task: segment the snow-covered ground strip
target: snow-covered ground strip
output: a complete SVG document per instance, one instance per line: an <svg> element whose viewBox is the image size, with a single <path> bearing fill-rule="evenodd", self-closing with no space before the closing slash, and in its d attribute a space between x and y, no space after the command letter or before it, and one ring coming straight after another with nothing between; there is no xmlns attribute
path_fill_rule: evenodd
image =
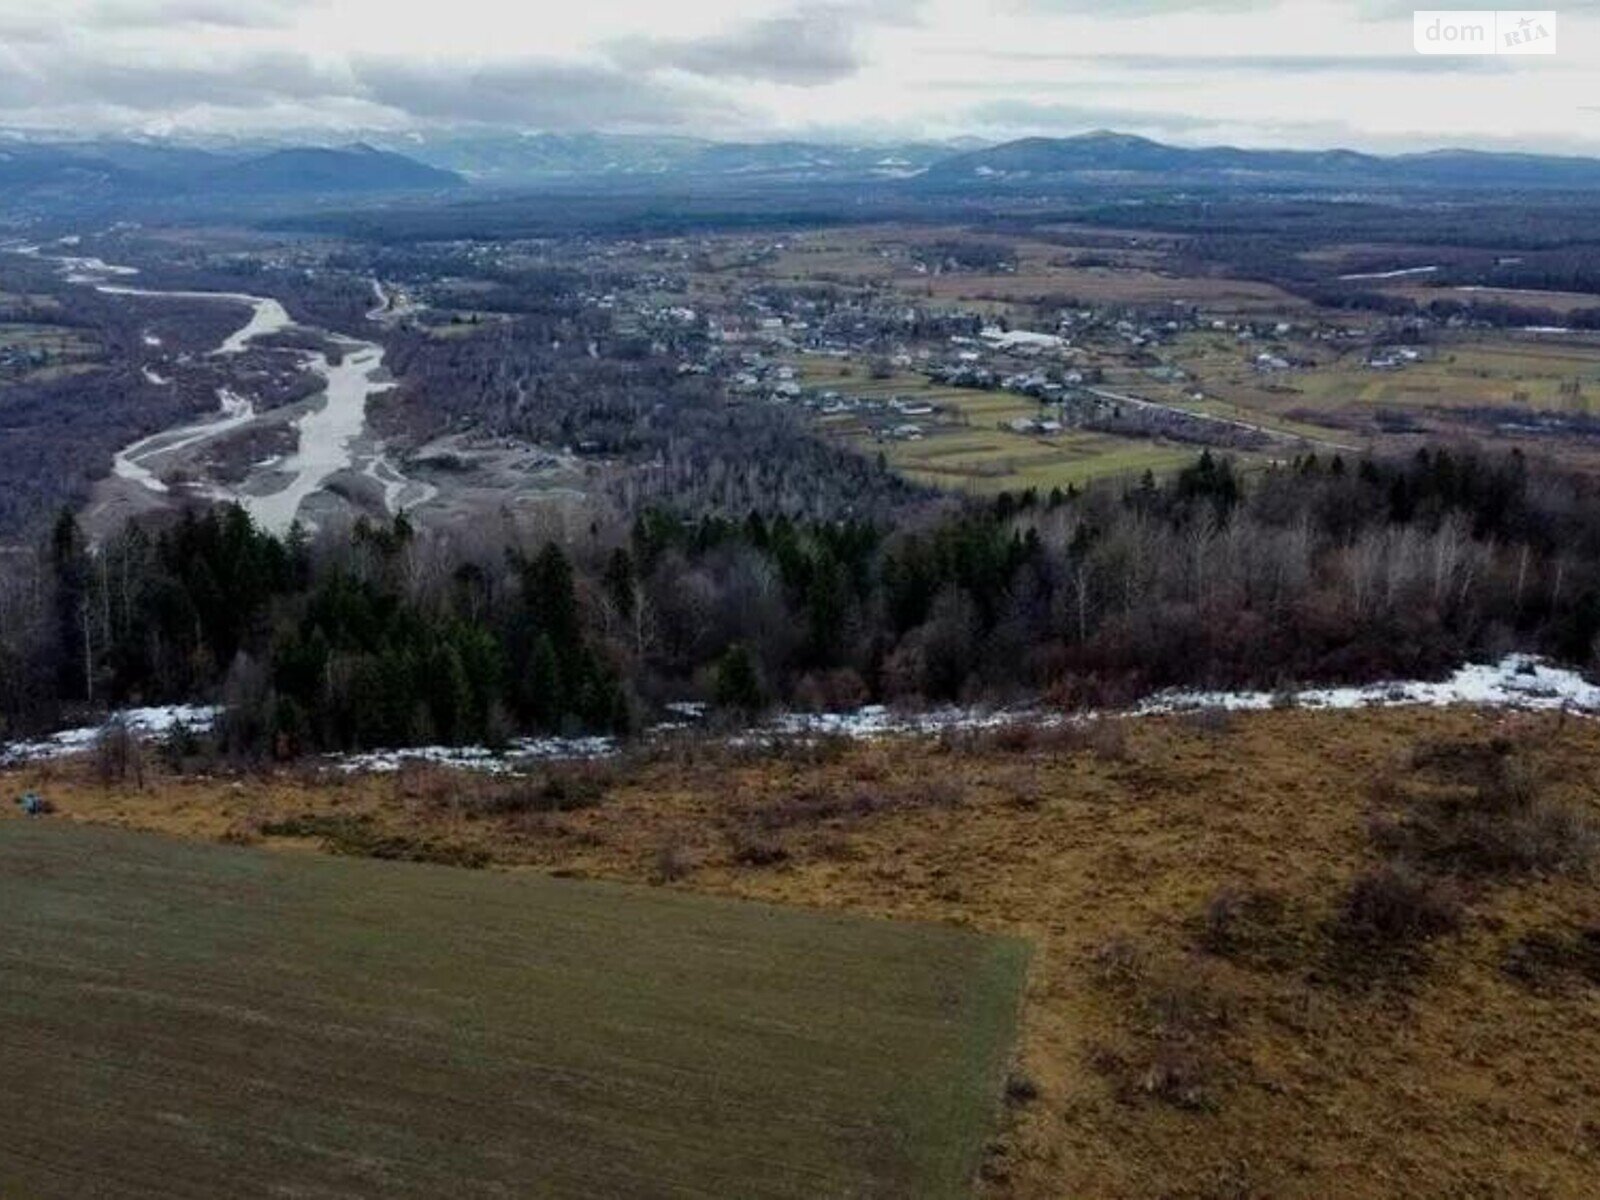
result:
<svg viewBox="0 0 1600 1200"><path fill-rule="evenodd" d="M1036 709L976 709L951 707L921 712L896 711L883 706L867 706L846 712L784 713L750 736L755 738L839 736L864 740L893 736L934 735L947 731L992 729L1018 723L1045 725L1057 724L1066 719L1066 714Z"/></svg>
<svg viewBox="0 0 1600 1200"><path fill-rule="evenodd" d="M614 756L621 749L618 740L608 737L578 737L574 738L531 738L514 741L502 754L480 746L459 747L433 746L379 751L341 756L335 760L339 770L351 774L380 774L397 772L408 763L426 764L496 774L513 774L524 765L539 761L597 760Z"/></svg>
<svg viewBox="0 0 1600 1200"><path fill-rule="evenodd" d="M221 712L221 708L206 706L174 705L123 710L110 720L123 723L131 732L146 738L165 736L180 726L196 733L208 732ZM91 749L107 725L96 725L63 730L42 741L14 743L0 748L0 766L11 766L72 756Z"/></svg>
<svg viewBox="0 0 1600 1200"><path fill-rule="evenodd" d="M1123 713L1068 713L1035 708L1015 709L946 708L921 712L902 712L878 705L843 712L783 713L757 729L727 737L731 745L758 746L787 740L838 737L861 741L1001 728L1017 724L1048 727L1105 716L1156 716L1209 708L1263 710L1287 703L1318 710L1407 705L1442 706L1455 705L1600 713L1600 689L1572 671L1553 667L1529 655L1511 655L1496 664L1468 664L1440 682L1388 682L1359 687L1310 689L1284 694L1261 692L1169 692L1158 695ZM344 756L336 760L340 770L355 774L395 772L407 761L495 773L513 773L536 762L595 760L617 755L623 744L611 737L521 739L499 754L482 747L423 747ZM666 706L674 718L646 732L645 741L667 737L702 724L708 709L702 704L683 702Z"/></svg>
<svg viewBox="0 0 1600 1200"><path fill-rule="evenodd" d="M1289 693L1174 691L1153 696L1135 708L1135 715L1157 715L1201 709L1262 710L1289 703L1299 707L1319 709L1346 709L1407 705L1434 706L1464 705L1531 710L1565 710L1590 713L1600 712L1600 687L1589 683L1576 672L1548 665L1532 655L1511 654L1496 664L1468 664L1440 682L1393 681L1360 686L1302 690Z"/></svg>
<svg viewBox="0 0 1600 1200"><path fill-rule="evenodd" d="M1440 707L1456 705L1504 709L1600 714L1600 688L1575 672L1550 665L1531 655L1515 654L1495 664L1469 664L1438 682L1396 681L1359 686L1310 689L1282 693L1183 691L1162 692L1125 711L1071 713L1035 708L1009 709L946 708L921 712L900 712L879 705L844 712L784 713L755 729L726 737L728 745L756 747L785 741L837 737L862 741L1030 725L1043 728L1104 717L1139 718L1205 710L1258 711L1284 706L1342 710L1410 705ZM332 757L329 761L345 774L392 773L413 762L500 774L515 773L537 762L598 760L617 755L624 744L611 737L521 738L499 752L483 747L420 746ZM196 733L210 729L222 710L208 707L173 706L130 710L116 715L134 731L146 737L162 736L180 724ZM44 741L0 746L0 767L63 757L91 749L103 726L66 730ZM703 704L685 702L666 706L674 718L653 727L643 735L646 743L702 726L707 712Z"/></svg>

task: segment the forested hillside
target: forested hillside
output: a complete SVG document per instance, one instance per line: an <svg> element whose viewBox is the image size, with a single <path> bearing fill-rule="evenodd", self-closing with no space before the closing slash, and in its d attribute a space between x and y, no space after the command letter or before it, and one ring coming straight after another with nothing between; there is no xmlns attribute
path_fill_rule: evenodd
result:
<svg viewBox="0 0 1600 1200"><path fill-rule="evenodd" d="M649 511L629 527L595 528L572 544L527 551L419 535L404 519L338 536L271 538L236 508L193 514L88 547L68 516L35 555L18 556L0 586L0 707L8 733L100 706L202 699L227 703L230 748L251 756L432 741L493 744L519 731L628 731L667 701L700 698L746 716L770 704L836 708L873 700L910 703L1050 698L1108 704L1166 684L1277 686L1295 680L1360 680L1435 672L1466 657L1527 647L1592 668L1600 626L1600 496L1586 479L1531 468L1518 454L1492 460L1435 449L1398 462L1305 458L1248 481L1206 454L1169 483L1011 496L899 524L800 521L754 510L742 519Z"/></svg>
<svg viewBox="0 0 1600 1200"><path fill-rule="evenodd" d="M402 330L393 338L392 363L403 387L379 419L394 429L437 431L465 427L490 435L509 435L537 445L576 447L587 456L617 460L629 466L612 485L623 510L633 515L654 504L669 504L676 510L741 516L752 510L814 520L866 516L887 520L899 502L919 491L875 462L817 436L802 414L767 404L730 402L721 373L683 373L678 366L705 353L706 329L695 326L644 334L619 329L610 314L581 307L570 281L549 273L504 284L474 301L491 311L502 306L514 318L466 337L441 339L419 330Z"/></svg>

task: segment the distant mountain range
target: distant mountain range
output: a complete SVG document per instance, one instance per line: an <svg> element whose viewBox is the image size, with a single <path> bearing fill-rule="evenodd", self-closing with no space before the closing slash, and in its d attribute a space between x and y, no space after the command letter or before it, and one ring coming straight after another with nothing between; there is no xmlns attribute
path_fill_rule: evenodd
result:
<svg viewBox="0 0 1600 1200"><path fill-rule="evenodd" d="M908 178L953 155L985 144L972 138L952 141L853 144L788 141L727 143L687 137L661 137L591 133L446 133L371 136L374 144L459 173L480 184L514 186L599 177L741 177L774 181L872 180Z"/></svg>
<svg viewBox="0 0 1600 1200"><path fill-rule="evenodd" d="M511 187L599 179L737 179L755 182L905 182L916 188L968 190L1007 185L1044 190L1071 185L1122 182L1133 184L1294 185L1347 188L1368 186L1533 187L1586 187L1600 185L1600 159L1461 150L1382 156L1347 150L1257 150L1228 147L1184 148L1129 134L1099 131L1063 138L1034 137L993 145L974 139L873 144L841 144L794 141L722 143L696 139L596 134L444 133L369 138L373 144L459 174L480 185Z"/></svg>
<svg viewBox="0 0 1600 1200"><path fill-rule="evenodd" d="M262 197L301 197L380 193L449 191L467 185L462 176L365 143L339 147L290 147L242 152L219 151L163 141L125 140L54 142L12 138L0 141L0 202L47 203L53 200L72 203L125 201L134 203L181 202Z"/></svg>
<svg viewBox="0 0 1600 1200"><path fill-rule="evenodd" d="M796 141L726 143L686 137L462 131L368 135L361 142L333 147L252 141L116 138L81 140L0 133L0 211L153 206L285 206L391 195L454 194L470 187L503 191L572 187L686 188L823 184L872 186L907 195L1055 193L1090 187L1304 188L1310 190L1600 188L1600 159L1460 150L1386 156L1344 150L1308 151L1173 146L1130 134L1103 131L1062 138L1028 138L991 146L972 140L857 145Z"/></svg>
<svg viewBox="0 0 1600 1200"><path fill-rule="evenodd" d="M1230 147L1187 148L1169 145L1133 135L1101 131L1067 138L1027 138L948 157L933 164L919 177L925 186L963 188L1001 186L1046 189L1054 185L1106 182L1237 185L1260 184L1366 188L1386 186L1515 187L1590 187L1600 185L1600 159L1460 150L1382 156L1350 151L1249 150Z"/></svg>

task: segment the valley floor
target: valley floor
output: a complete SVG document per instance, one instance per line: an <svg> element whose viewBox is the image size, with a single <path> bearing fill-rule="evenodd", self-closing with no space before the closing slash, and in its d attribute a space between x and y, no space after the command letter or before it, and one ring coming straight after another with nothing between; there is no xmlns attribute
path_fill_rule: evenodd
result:
<svg viewBox="0 0 1600 1200"><path fill-rule="evenodd" d="M988 1197L1590 1196L1600 1168L1600 893L1581 859L1600 817L1600 722L1556 714L1406 707L1357 711L1205 712L1046 730L1007 729L853 744L750 748L683 743L611 762L552 767L531 780L496 779L413 765L385 777L294 770L263 777L179 777L152 769L143 787L101 783L83 761L40 763L1 775L7 795L38 787L68 819L296 850L425 859L609 880L884 916L921 918L1024 937L1033 951L1004 1131L990 1149L981 1187Z"/></svg>

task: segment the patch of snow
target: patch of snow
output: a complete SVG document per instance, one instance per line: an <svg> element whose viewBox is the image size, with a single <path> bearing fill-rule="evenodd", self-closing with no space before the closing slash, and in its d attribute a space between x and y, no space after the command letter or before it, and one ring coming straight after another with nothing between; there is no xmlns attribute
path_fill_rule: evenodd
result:
<svg viewBox="0 0 1600 1200"><path fill-rule="evenodd" d="M1530 710L1566 710L1589 713L1600 712L1600 687L1589 683L1575 672L1551 666L1532 655L1512 654L1495 664L1471 664L1461 667L1449 678L1440 682L1382 682L1361 686L1309 689L1290 693L1171 691L1149 698L1134 710L1135 715L1156 715L1210 708L1240 711L1264 710L1282 704L1315 709L1351 709L1408 705L1434 706L1465 705Z"/></svg>
<svg viewBox="0 0 1600 1200"><path fill-rule="evenodd" d="M384 774L398 772L406 763L419 763L492 774L512 774L531 762L595 760L614 756L620 748L616 739L608 737L579 737L575 738L526 738L513 741L502 754L481 746L454 747L430 746L378 751L340 756L335 761L339 770L348 774Z"/></svg>
<svg viewBox="0 0 1600 1200"><path fill-rule="evenodd" d="M32 762L64 758L91 750L107 725L120 722L131 732L145 738L164 736L180 726L197 733L209 731L221 712L220 708L208 706L171 705L123 710L113 714L105 724L63 730L41 741L15 743L0 747L0 766L14 766Z"/></svg>
<svg viewBox="0 0 1600 1200"><path fill-rule="evenodd" d="M1063 715L1036 710L976 709L950 707L920 712L900 712L878 704L844 712L784 713L753 734L757 737L843 737L855 740L871 740L889 736L933 735L947 731L992 729L1021 721L1038 724L1052 724L1061 720Z"/></svg>

